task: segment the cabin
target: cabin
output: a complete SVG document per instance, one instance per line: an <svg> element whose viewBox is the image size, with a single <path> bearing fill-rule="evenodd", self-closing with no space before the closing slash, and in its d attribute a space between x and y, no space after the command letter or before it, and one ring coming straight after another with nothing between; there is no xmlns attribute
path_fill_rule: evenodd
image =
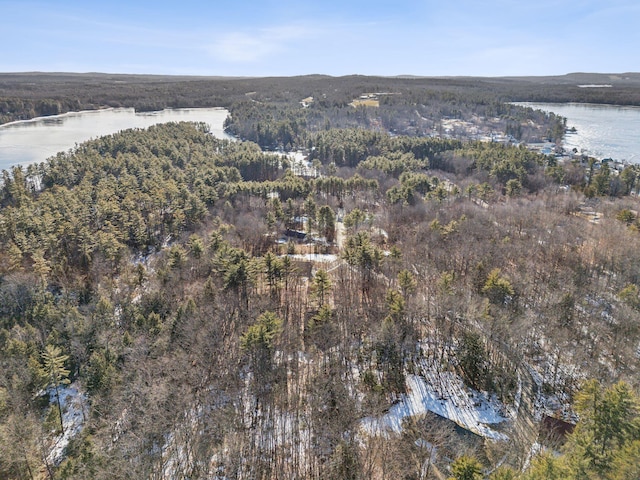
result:
<svg viewBox="0 0 640 480"><path fill-rule="evenodd" d="M306 232L305 232L298 230L290 229L286 229L285 232L285 237L297 240L301 242L305 240L307 236Z"/></svg>

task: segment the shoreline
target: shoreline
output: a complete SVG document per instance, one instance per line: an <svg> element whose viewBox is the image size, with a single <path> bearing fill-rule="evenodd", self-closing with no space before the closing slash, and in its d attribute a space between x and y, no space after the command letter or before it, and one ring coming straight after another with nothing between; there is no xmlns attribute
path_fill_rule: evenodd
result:
<svg viewBox="0 0 640 480"><path fill-rule="evenodd" d="M561 146L566 154L570 154L575 149L575 155L584 155L600 161L609 160L627 165L640 165L640 144L637 140L637 130L640 126L640 106L634 105L620 105L596 103L561 102L511 102L512 104L545 112L549 112L566 119L566 129L562 139ZM576 128L575 132L570 130Z"/></svg>
<svg viewBox="0 0 640 480"><path fill-rule="evenodd" d="M147 128L153 125L171 122L187 122L204 123L208 125L210 134L221 139L235 140L234 136L225 131L224 123L229 114L225 107L193 107L165 109L145 112L136 112L133 107L106 107L101 109L76 111L55 115L36 117L32 119L15 121L0 126L0 170L7 170L19 165L25 167L30 164L43 162L60 152L65 152L90 139L110 135L131 128Z"/></svg>
<svg viewBox="0 0 640 480"><path fill-rule="evenodd" d="M66 117L83 114L90 114L96 112L127 110L133 110L135 115L152 115L156 113L160 113L166 111L197 110L205 109L210 110L228 110L223 107L189 107L167 108L160 110L140 111L136 111L134 107L110 107L106 106L94 109L82 110L76 110L58 114L34 117L30 119L20 120L16 120L6 123L0 124L0 129L4 127L11 126L18 124L31 123L44 120Z"/></svg>
<svg viewBox="0 0 640 480"><path fill-rule="evenodd" d="M515 105L522 106L541 105L548 105L571 106L599 107L612 108L618 107L619 108L640 109L640 105L630 104L614 104L602 103L580 102L561 102L539 101L519 101L517 102L506 102Z"/></svg>

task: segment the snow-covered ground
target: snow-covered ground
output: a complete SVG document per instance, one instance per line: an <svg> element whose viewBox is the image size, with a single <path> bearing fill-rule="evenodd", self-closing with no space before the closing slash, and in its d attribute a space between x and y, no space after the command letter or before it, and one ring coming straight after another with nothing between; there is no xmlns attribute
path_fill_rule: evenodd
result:
<svg viewBox="0 0 640 480"><path fill-rule="evenodd" d="M302 152L287 152L286 155L290 161L291 169L295 175L301 176L314 177L319 176L317 169L313 167L312 162L308 161L307 156Z"/></svg>
<svg viewBox="0 0 640 480"><path fill-rule="evenodd" d="M431 412L438 414L477 434L489 439L505 441L509 438L504 434L493 429L488 425L496 425L508 420L501 412L505 410L503 405L494 398L490 398L485 394L466 387L460 377L450 372L426 372L426 377L412 374L406 376L407 394L403 395L400 402L393 405L385 415L377 418L368 417L362 420L362 426L366 432L373 435L384 434L391 432L400 433L402 429L402 422L405 418Z"/></svg>
<svg viewBox="0 0 640 480"><path fill-rule="evenodd" d="M288 256L293 259L309 261L329 263L337 260L338 256L334 254L293 254Z"/></svg>
<svg viewBox="0 0 640 480"><path fill-rule="evenodd" d="M72 439L81 432L88 414L88 400L86 394L80 391L77 386L69 385L61 385L58 388L62 410L64 433L57 436L54 440L53 446L48 456L49 463L58 464L63 458L64 450ZM52 405L56 404L55 390L51 387L47 392Z"/></svg>

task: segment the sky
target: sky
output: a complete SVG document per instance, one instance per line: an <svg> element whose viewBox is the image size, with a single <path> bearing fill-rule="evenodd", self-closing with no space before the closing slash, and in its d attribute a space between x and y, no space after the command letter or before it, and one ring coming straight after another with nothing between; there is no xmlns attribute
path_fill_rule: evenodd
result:
<svg viewBox="0 0 640 480"><path fill-rule="evenodd" d="M50 71L229 76L285 76L311 74L346 75L492 76L557 75L573 72L621 73L640 70L640 0L474 0L325 0L321 1L293 0L122 1L62 0L48 1L0 0L0 72Z"/></svg>

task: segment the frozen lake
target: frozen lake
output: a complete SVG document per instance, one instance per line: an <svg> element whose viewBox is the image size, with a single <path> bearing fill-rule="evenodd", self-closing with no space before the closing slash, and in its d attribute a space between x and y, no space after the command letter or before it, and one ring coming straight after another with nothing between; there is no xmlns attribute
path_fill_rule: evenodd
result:
<svg viewBox="0 0 640 480"><path fill-rule="evenodd" d="M158 123L186 121L203 122L209 125L212 134L220 138L232 138L223 131L223 125L228 113L227 109L217 108L168 109L152 112L135 112L133 108L116 108L89 111L75 112L55 116L41 117L26 121L15 122L0 126L0 170L7 170L13 165L41 162L61 151L66 151L89 139L111 134L130 128L145 128Z"/></svg>
<svg viewBox="0 0 640 480"><path fill-rule="evenodd" d="M517 104L545 111L549 111L567 118L567 128L575 127L576 132L566 134L563 143L566 150L575 150L600 159L610 158L631 163L640 163L640 107L634 106L623 106L592 104L562 103L536 103L525 102Z"/></svg>

